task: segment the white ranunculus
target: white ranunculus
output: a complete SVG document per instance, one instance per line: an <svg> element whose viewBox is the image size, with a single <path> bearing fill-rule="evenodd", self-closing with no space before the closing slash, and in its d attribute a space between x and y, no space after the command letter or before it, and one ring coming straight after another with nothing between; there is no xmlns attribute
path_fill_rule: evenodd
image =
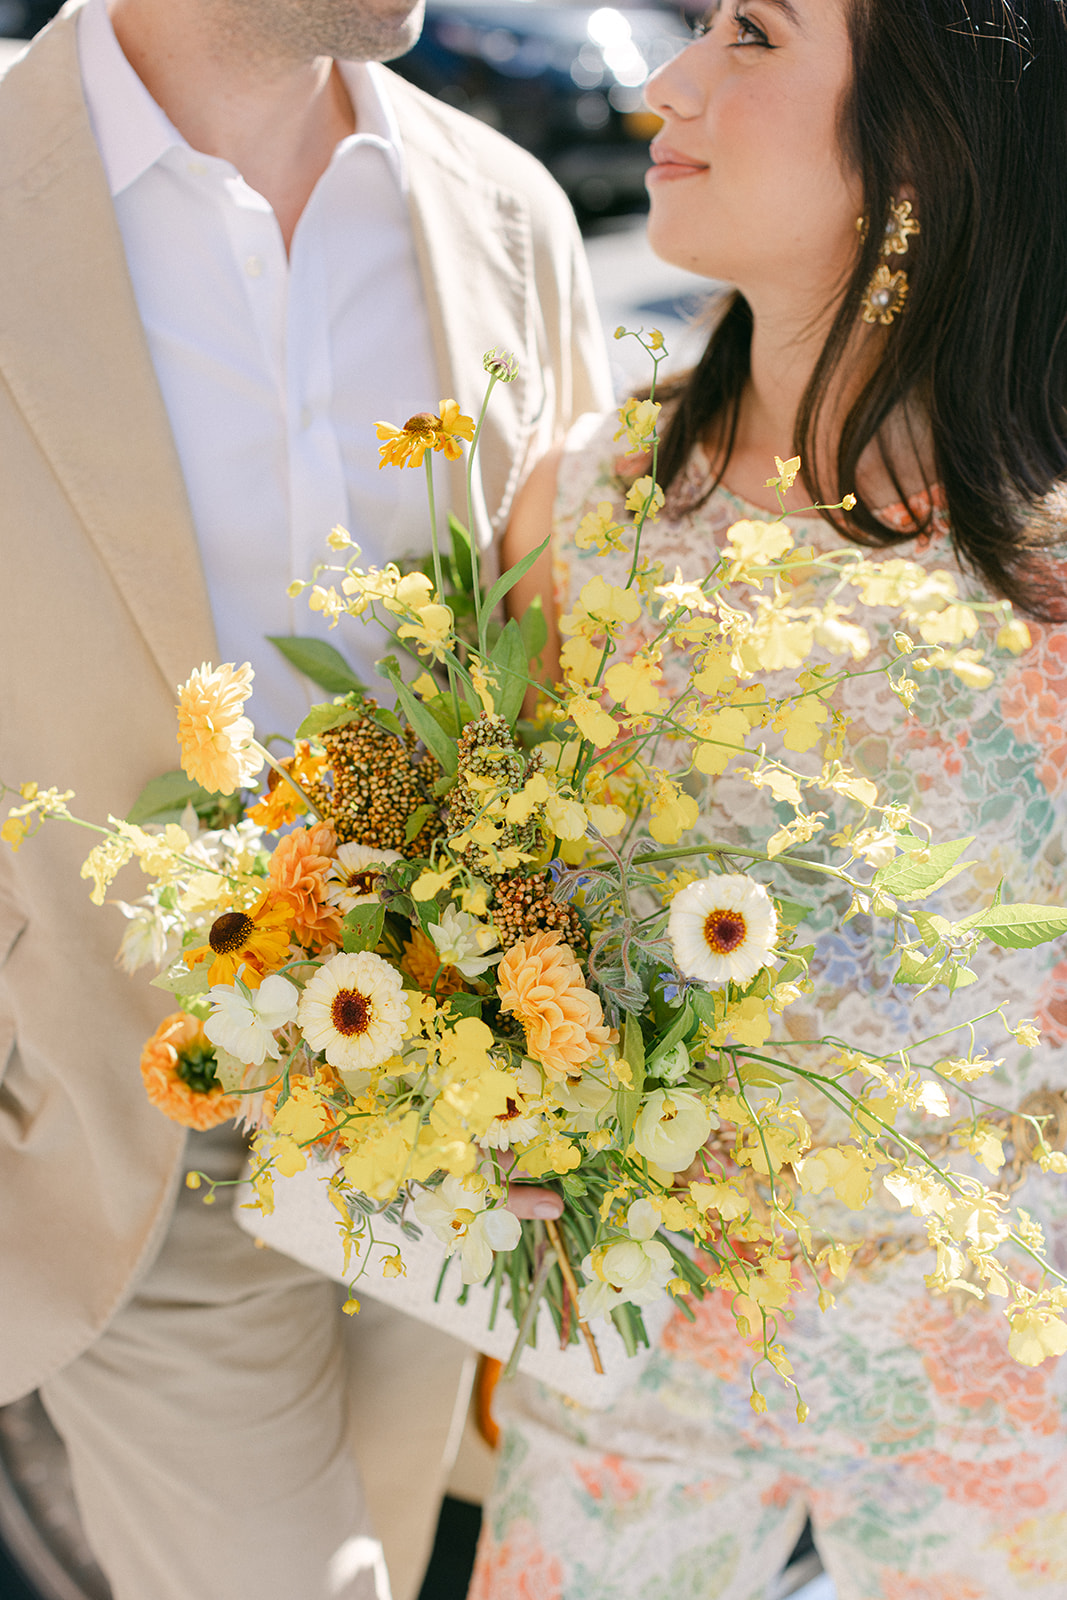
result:
<svg viewBox="0 0 1067 1600"><path fill-rule="evenodd" d="M687 976L715 988L730 982L748 984L772 956L777 933L777 920L773 902L763 887L744 874L718 874L690 883L672 898L668 921L668 933L677 966Z"/></svg>
<svg viewBox="0 0 1067 1600"><path fill-rule="evenodd" d="M639 1153L647 1160L669 1173L681 1171L689 1166L717 1123L696 1094L688 1090L673 1088L669 1090L654 1090L646 1099L635 1123L633 1141Z"/></svg>
<svg viewBox="0 0 1067 1600"><path fill-rule="evenodd" d="M261 1065L266 1058L277 1059L279 1054L275 1034L277 1030L295 1019L300 992L284 977L274 974L265 978L258 991L249 991L242 986L216 985L208 993L215 1009L204 1024L204 1032L212 1043L247 1065Z"/></svg>
<svg viewBox="0 0 1067 1600"><path fill-rule="evenodd" d="M461 1258L461 1273L464 1283L482 1282L492 1269L494 1252L514 1250L521 1236L521 1226L517 1217L503 1206L486 1210L486 1190L476 1193L465 1188L461 1179L449 1174L436 1189L424 1191L415 1198L414 1205L415 1216L445 1244L449 1255L458 1250Z"/></svg>
<svg viewBox="0 0 1067 1600"><path fill-rule="evenodd" d="M579 1312L584 1321L596 1316L608 1316L614 1307L628 1302L640 1306L659 1300L675 1273L674 1262L667 1247L653 1236L661 1223L658 1209L647 1200L632 1203L627 1214L628 1235L599 1247L584 1258L581 1269L587 1281L579 1292Z"/></svg>
<svg viewBox="0 0 1067 1600"><path fill-rule="evenodd" d="M457 911L454 905L449 904L442 915L440 923L428 925L428 931L443 964L455 967L465 978L472 979L478 977L502 959L502 951L487 955L499 942L498 932L492 924L480 921L468 912Z"/></svg>

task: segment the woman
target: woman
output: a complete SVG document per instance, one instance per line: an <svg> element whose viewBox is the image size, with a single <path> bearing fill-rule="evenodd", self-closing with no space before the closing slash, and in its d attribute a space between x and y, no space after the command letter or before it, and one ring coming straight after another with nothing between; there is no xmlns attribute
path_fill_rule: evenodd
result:
<svg viewBox="0 0 1067 1600"><path fill-rule="evenodd" d="M961 574L964 586L1010 597L1033 618L1033 644L984 697L950 674L923 679L912 716L860 681L850 687L851 761L949 837L981 831L982 862L952 910L1004 880L1006 898L1060 899L1067 840L1067 780L1059 712L1067 678L1056 563L1057 487L1067 476L1065 401L1067 25L1053 0L912 0L744 0L714 12L701 36L652 79L646 97L664 123L652 146L650 240L664 259L735 286L698 368L670 396L659 466L668 506L643 537L643 554L700 578L729 523L778 509L767 483L775 456L801 455L804 465L786 509L857 495L854 511L790 519L799 542L830 548L844 537ZM693 1326L677 1316L632 1391L610 1413L584 1412L521 1380L502 1394L503 1464L487 1513L471 1600L756 1600L781 1569L808 1512L840 1600L1002 1600L1067 1593L1067 1456L1061 1442L1067 1371L1013 1365L996 1304L930 1297L923 1279L934 1268L919 1223L886 1203L827 1316L805 1289L783 1334L812 1419L799 1427L788 1390L767 1388L768 1414L750 1409L749 1353L718 1294L700 1304ZM973 993L1039 1019L1045 1038L1036 1052L1017 1045L998 1023L982 1042L1008 1065L989 1095L1007 1106L1035 1093L1067 1132L1067 968L1052 949L988 957L965 998L936 990L906 1007L877 964L877 927L821 928L810 1009L787 1028L799 1039L835 1032L881 1054L978 1010ZM520 612L538 592L566 610L594 570L619 583L611 556L577 549L573 529L606 498L619 510L633 464L619 466L613 418L588 419L530 477L507 537L510 562L554 532L554 545L514 595ZM1048 1223L1054 1255L1067 1267L1065 1182L1019 1167L1023 1200ZM725 778L714 789L715 828L766 827L751 787Z"/></svg>

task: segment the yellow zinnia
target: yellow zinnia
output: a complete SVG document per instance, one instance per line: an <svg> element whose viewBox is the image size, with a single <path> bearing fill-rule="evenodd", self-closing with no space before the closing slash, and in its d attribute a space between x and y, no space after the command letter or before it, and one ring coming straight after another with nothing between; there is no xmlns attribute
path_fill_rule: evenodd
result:
<svg viewBox="0 0 1067 1600"><path fill-rule="evenodd" d="M232 984L243 964L243 981L252 989L258 988L264 976L281 966L288 956L293 912L268 890L250 911L228 911L216 919L210 930L207 944L188 951L184 955L185 964L191 969L205 960L210 960L209 979L211 984Z"/></svg>

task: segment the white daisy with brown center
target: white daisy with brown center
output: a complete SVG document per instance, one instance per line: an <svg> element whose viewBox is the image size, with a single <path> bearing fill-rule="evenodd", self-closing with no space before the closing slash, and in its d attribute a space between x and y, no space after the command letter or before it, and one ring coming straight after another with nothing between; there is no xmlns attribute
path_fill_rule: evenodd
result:
<svg viewBox="0 0 1067 1600"><path fill-rule="evenodd" d="M382 958L368 952L339 953L321 965L307 985L300 1000L296 1019L304 1037L311 1049L324 1052L327 1063L343 1071L369 1071L400 1051L410 1006L403 994L401 975Z"/></svg>
<svg viewBox="0 0 1067 1600"><path fill-rule="evenodd" d="M375 886L382 869L387 865L401 859L400 853L394 850L367 846L352 842L339 845L334 861L327 872L324 881L326 897L329 903L345 914L358 904L376 902L380 899Z"/></svg>
<svg viewBox="0 0 1067 1600"><path fill-rule="evenodd" d="M678 968L687 976L710 986L721 986L730 981L747 985L772 956L777 934L777 920L774 905L764 887L742 874L719 874L692 882L675 895L669 908L668 933Z"/></svg>

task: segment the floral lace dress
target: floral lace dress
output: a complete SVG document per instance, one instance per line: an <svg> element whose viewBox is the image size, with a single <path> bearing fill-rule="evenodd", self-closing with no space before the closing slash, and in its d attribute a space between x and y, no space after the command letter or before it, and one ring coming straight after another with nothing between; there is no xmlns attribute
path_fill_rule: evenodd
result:
<svg viewBox="0 0 1067 1600"><path fill-rule="evenodd" d="M886 1195L884 1209L825 1214L837 1236L873 1235L825 1314L805 1288L782 1335L811 1417L795 1421L795 1397L768 1374L764 1416L749 1407L751 1352L737 1334L724 1294L696 1303L693 1323L678 1310L631 1390L608 1412L591 1412L523 1378L498 1389L502 1458L485 1517L471 1600L762 1600L809 1514L840 1600L1016 1600L1067 1595L1067 1360L1023 1368L1009 1357L1002 1302L932 1297L922 1279L935 1265L919 1221ZM852 679L844 702L852 723L846 760L933 827L937 840L976 834L978 868L959 877L926 906L957 918L988 902L1001 879L1005 900L1062 901L1067 841L1067 630L1031 625L1032 649L1000 666L992 688L975 691L949 673L926 673L909 715L879 677ZM831 1033L870 1053L885 1054L1001 1004L1012 1022L1034 1017L1043 1034L1037 1050L1022 1049L995 1016L978 1028L979 1043L1005 1064L977 1088L1004 1107L1067 1086L1067 954L1061 941L1017 953L984 945L974 966L980 982L950 999L943 987L920 998L892 986L888 936L866 917L841 923L844 907L828 900L808 923L815 941L814 993L779 1019L783 1037L810 1039ZM583 551L572 540L581 517L608 499L623 520L614 414L582 419L566 441L555 508L556 603L567 611L590 576L625 583L629 558ZM697 458L658 521L646 528L642 552L687 579L702 578L731 522L765 516L721 487L693 511L707 467ZM701 824L716 838L763 840L782 821L769 794L727 774L710 791ZM1067 1178L1031 1171L1017 1197L1045 1226L1057 1267L1067 1269ZM955 566L943 519L935 515L933 534L887 551L939 569ZM798 542L832 549L840 537L821 519L789 517ZM826 795L826 834L858 815ZM810 1104L804 1105L818 1142L841 1134ZM958 1033L918 1059L966 1051ZM777 890L803 902L803 888L774 879ZM687 667L666 657L667 688ZM639 623L624 647L634 653L643 642Z"/></svg>

